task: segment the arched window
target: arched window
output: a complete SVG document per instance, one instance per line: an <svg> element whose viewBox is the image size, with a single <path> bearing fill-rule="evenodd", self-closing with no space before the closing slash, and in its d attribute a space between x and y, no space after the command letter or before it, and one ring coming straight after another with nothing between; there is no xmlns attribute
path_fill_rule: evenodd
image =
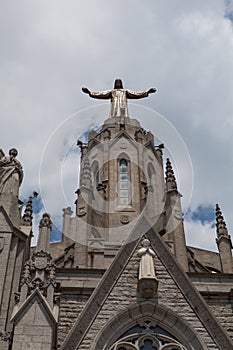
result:
<svg viewBox="0 0 233 350"><path fill-rule="evenodd" d="M119 204L122 205L128 205L129 201L129 176L128 161L125 159L120 159L119 164Z"/></svg>
<svg viewBox="0 0 233 350"><path fill-rule="evenodd" d="M92 205L94 209L97 209L98 203L98 194L97 187L99 183L99 165L97 161L95 161L92 166L93 184L93 198Z"/></svg>
<svg viewBox="0 0 233 350"><path fill-rule="evenodd" d="M176 314L164 307L156 305L152 302L140 302L129 307L115 314L100 331L91 348L91 350L103 349L104 350L188 350L198 349L207 350L205 342L196 330L184 320Z"/></svg>
<svg viewBox="0 0 233 350"><path fill-rule="evenodd" d="M94 174L94 181L95 185L94 183L95 187L96 189L99 183L99 170L97 167Z"/></svg>
<svg viewBox="0 0 233 350"><path fill-rule="evenodd" d="M148 188L150 191L154 191L155 183L155 171L153 165L150 163L149 163L147 168L148 176Z"/></svg>
<svg viewBox="0 0 233 350"><path fill-rule="evenodd" d="M148 321L144 321L141 325L136 326L130 329L124 334L111 346L110 350L161 350L165 349L176 350L186 350L188 349L184 346L170 334L162 328L155 326L153 322Z"/></svg>

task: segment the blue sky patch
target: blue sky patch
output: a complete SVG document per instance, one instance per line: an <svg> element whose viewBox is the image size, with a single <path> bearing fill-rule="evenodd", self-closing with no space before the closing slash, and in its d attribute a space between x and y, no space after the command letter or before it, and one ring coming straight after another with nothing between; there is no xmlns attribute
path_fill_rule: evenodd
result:
<svg viewBox="0 0 233 350"><path fill-rule="evenodd" d="M38 197L33 199L33 213L37 214L41 212L41 211L44 206L43 207L42 197L41 199L40 194Z"/></svg>
<svg viewBox="0 0 233 350"><path fill-rule="evenodd" d="M53 223L52 228L52 229L50 237L50 242L57 242L62 240L62 233L60 229L56 226Z"/></svg>
<svg viewBox="0 0 233 350"><path fill-rule="evenodd" d="M231 0L225 0L225 6L226 4L225 13L225 18L231 19L230 20L232 23L233 21L233 1Z"/></svg>
<svg viewBox="0 0 233 350"><path fill-rule="evenodd" d="M195 221L199 221L203 224L210 223L212 223L211 227L214 227L215 225L215 209L213 205L209 205L207 206L200 204L195 211L192 211L190 208L187 212L185 216L186 216L192 219L191 220Z"/></svg>

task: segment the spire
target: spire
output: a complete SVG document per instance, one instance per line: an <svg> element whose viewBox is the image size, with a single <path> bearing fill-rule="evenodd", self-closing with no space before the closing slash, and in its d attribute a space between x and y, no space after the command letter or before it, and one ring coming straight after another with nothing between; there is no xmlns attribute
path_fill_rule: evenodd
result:
<svg viewBox="0 0 233 350"><path fill-rule="evenodd" d="M228 238L229 236L228 234L228 230L222 214L222 213L218 204L216 204L216 225L217 237L219 238L223 236Z"/></svg>
<svg viewBox="0 0 233 350"><path fill-rule="evenodd" d="M52 222L49 214L48 213L44 213L40 222L39 227L39 234L37 246L37 251L40 252L40 251L49 252L50 236L50 232L52 228Z"/></svg>
<svg viewBox="0 0 233 350"><path fill-rule="evenodd" d="M218 248L219 251L221 264L223 273L228 273L232 274L233 270L232 249L233 248L230 235L228 234L228 230L225 223L222 213L218 204L216 204L216 229L217 237L216 241Z"/></svg>
<svg viewBox="0 0 233 350"><path fill-rule="evenodd" d="M37 198L39 194L35 191L33 191L33 195L31 196L29 196L29 198L25 208L24 214L22 220L22 225L27 226L32 226L32 222L33 216L32 217L33 211L33 199Z"/></svg>
<svg viewBox="0 0 233 350"><path fill-rule="evenodd" d="M32 226L32 221L33 217L32 215L33 211L32 206L32 198L34 197L30 196L26 205L26 206L23 217L23 224L26 226Z"/></svg>
<svg viewBox="0 0 233 350"><path fill-rule="evenodd" d="M166 167L166 180L167 190L177 190L177 185L176 180L172 166L169 158L167 158Z"/></svg>

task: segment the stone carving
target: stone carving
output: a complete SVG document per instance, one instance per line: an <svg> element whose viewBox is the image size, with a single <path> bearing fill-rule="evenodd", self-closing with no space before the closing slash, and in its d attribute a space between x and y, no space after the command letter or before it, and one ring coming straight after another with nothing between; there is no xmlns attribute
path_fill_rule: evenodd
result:
<svg viewBox="0 0 233 350"><path fill-rule="evenodd" d="M87 213L87 209L86 206L81 206L83 207L78 207L77 211L77 215L81 217L82 216L83 216Z"/></svg>
<svg viewBox="0 0 233 350"><path fill-rule="evenodd" d="M2 333L0 330L0 340L8 342L10 342L11 337L11 333L9 332L3 331Z"/></svg>
<svg viewBox="0 0 233 350"><path fill-rule="evenodd" d="M129 223L129 219L128 215L122 215L120 218L121 223L124 224L128 224Z"/></svg>
<svg viewBox="0 0 233 350"><path fill-rule="evenodd" d="M56 279L55 276L56 269L55 266L56 265L52 262L51 261L49 268L49 274L48 278L49 282L50 282L54 283Z"/></svg>
<svg viewBox="0 0 233 350"><path fill-rule="evenodd" d="M149 94L157 92L155 88L150 88L149 90L145 91L139 92L128 90L123 88L123 84L121 79L116 79L114 84L114 88L113 90L109 90L96 92L90 91L88 88L84 87L82 89L83 92L89 94L90 97L98 99L110 99L111 101L111 106L110 117L129 117L127 103L127 99L139 99L144 98L149 96Z"/></svg>
<svg viewBox="0 0 233 350"><path fill-rule="evenodd" d="M135 140L138 142L142 143L143 141L143 134L142 130L137 130L135 133Z"/></svg>
<svg viewBox="0 0 233 350"><path fill-rule="evenodd" d="M158 287L158 281L155 275L154 260L155 255L154 251L150 248L150 242L147 238L142 241L142 248L140 248L137 254L141 259L140 262L139 273L138 290L141 297L146 298L150 298L154 297Z"/></svg>
<svg viewBox="0 0 233 350"><path fill-rule="evenodd" d="M104 142L106 140L110 140L111 138L111 133L109 129L106 129L103 134Z"/></svg>
<svg viewBox="0 0 233 350"><path fill-rule="evenodd" d="M23 177L23 171L21 163L16 159L17 154L18 156L18 152L15 148L11 148L9 152L9 156L3 156L0 160L0 193L11 193L17 196L18 196L19 186L21 185Z"/></svg>
<svg viewBox="0 0 233 350"><path fill-rule="evenodd" d="M48 213L44 213L40 222L39 227L39 228L46 227L50 229L52 228L52 222L49 214Z"/></svg>
<svg viewBox="0 0 233 350"><path fill-rule="evenodd" d="M42 270L46 269L48 263L47 258L47 253L45 252L37 252L39 253L35 253L34 258L34 265L37 270Z"/></svg>
<svg viewBox="0 0 233 350"><path fill-rule="evenodd" d="M50 254L43 251L33 253L32 258L25 263L23 272L21 280L21 286L26 285L27 289L26 295L30 294L30 292L36 288L38 288L45 292L49 282L55 282L55 266L53 262ZM22 294L22 288L21 291Z"/></svg>
<svg viewBox="0 0 233 350"><path fill-rule="evenodd" d="M24 266L23 274L22 275L21 284L25 283L29 283L31 280L31 270L30 261L27 261Z"/></svg>

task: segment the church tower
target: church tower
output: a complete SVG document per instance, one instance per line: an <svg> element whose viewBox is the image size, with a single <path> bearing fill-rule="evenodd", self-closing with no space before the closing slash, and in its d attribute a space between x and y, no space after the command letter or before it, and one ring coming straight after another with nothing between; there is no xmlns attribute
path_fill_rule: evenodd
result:
<svg viewBox="0 0 233 350"><path fill-rule="evenodd" d="M156 145L152 133L144 129L137 120L129 116L127 98L143 98L154 92L155 88L144 92L135 92L128 90L124 90L121 80L117 79L115 83L115 88L118 83L120 88L102 92L92 92L85 88L82 90L95 98L111 98L111 107L109 116L99 130L90 132L87 145L77 141L81 151L80 180L79 189L77 190L76 211L76 218L66 215L65 217L63 234L77 241L76 245L79 257L74 257L76 266L94 267L98 260L102 264L100 256L91 251L92 248L118 249L124 242L141 215L145 215L158 231L169 243L173 252L186 271L188 266L180 198L170 160L166 167L166 179L164 179L163 156L163 144Z"/></svg>
<svg viewBox="0 0 233 350"><path fill-rule="evenodd" d="M130 113L126 100L144 98L156 92L154 88L140 92L124 89L121 79L116 79L112 90L94 92L85 87L82 91L93 98L110 100L110 112L100 128L89 132L87 143L77 141L81 153L80 166L80 176L74 210L69 207L63 209L62 242L50 243L52 219L48 213L44 213L40 222L37 247L29 248L32 231L32 197L27 201L23 216L20 209L23 204L17 196L23 175L22 166L16 158L18 152L13 148L7 157L1 151L0 160L0 269L2 277L0 287L1 308L0 321L0 350L146 350L226 350L233 349L233 299L232 286L233 274L232 243L220 207L216 205L216 228L218 253L186 245L181 198L171 160L163 156L164 144L157 144L151 132L144 129Z"/></svg>

